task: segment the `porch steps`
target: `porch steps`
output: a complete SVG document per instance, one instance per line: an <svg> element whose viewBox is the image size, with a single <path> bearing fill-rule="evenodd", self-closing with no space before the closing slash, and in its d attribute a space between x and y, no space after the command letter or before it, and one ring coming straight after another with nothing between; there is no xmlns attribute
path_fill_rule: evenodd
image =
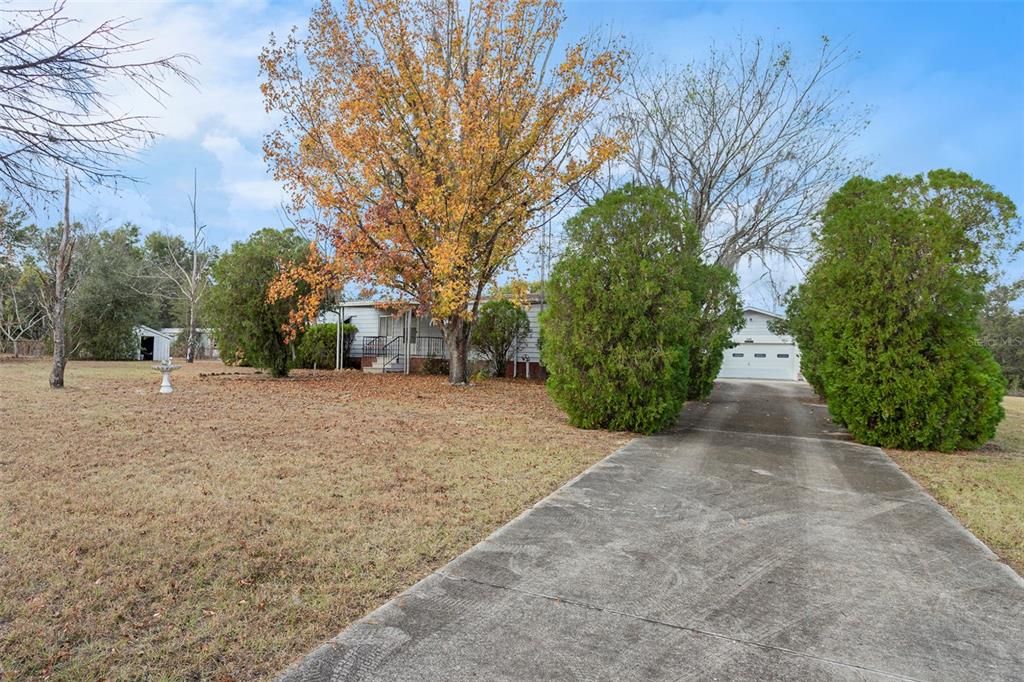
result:
<svg viewBox="0 0 1024 682"><path fill-rule="evenodd" d="M380 374L385 373L401 373L405 371L404 359L400 358L389 363L385 370L384 365L386 358L382 356L376 357L371 365L363 367L363 372Z"/></svg>

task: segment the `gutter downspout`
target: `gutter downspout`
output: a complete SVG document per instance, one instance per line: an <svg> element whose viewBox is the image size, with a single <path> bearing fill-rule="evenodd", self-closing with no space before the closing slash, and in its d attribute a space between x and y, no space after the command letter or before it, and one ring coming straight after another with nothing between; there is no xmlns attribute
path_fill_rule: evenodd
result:
<svg viewBox="0 0 1024 682"><path fill-rule="evenodd" d="M342 361L342 352L341 348L342 340L343 313L341 308L335 312L338 316L336 328L336 365L335 369L336 371L341 369Z"/></svg>

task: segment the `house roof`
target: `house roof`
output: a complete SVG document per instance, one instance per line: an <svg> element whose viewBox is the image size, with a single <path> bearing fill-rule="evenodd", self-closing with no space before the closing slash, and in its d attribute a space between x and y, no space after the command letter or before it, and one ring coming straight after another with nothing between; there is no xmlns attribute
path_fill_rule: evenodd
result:
<svg viewBox="0 0 1024 682"><path fill-rule="evenodd" d="M361 300L344 301L339 305L343 307L375 307L379 308L400 307L414 307L413 302L397 301L386 299L359 299ZM544 294L538 293L531 293L526 295L526 302L529 304L541 304L545 302ZM486 302L491 299L485 297L480 300ZM335 305L328 310L334 310L339 306Z"/></svg>
<svg viewBox="0 0 1024 682"><path fill-rule="evenodd" d="M778 319L785 319L784 315L759 308L750 306L744 307L744 313L749 312L755 312L764 315L772 317Z"/></svg>

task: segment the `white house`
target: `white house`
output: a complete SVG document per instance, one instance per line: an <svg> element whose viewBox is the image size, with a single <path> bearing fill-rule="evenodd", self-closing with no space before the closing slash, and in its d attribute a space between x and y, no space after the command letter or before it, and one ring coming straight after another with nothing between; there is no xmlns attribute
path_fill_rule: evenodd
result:
<svg viewBox="0 0 1024 682"><path fill-rule="evenodd" d="M219 358L219 351L210 329L200 328L196 330L198 335L198 344L196 350L196 359L215 359ZM162 328L160 331L172 339L172 344L176 341L181 334L185 332L185 328Z"/></svg>
<svg viewBox="0 0 1024 682"><path fill-rule="evenodd" d="M767 326L772 319L784 319L781 315L748 306L744 311L745 322L743 328L732 337L736 346L725 351L719 378L798 380L800 376L800 356L798 347L792 337L774 334Z"/></svg>
<svg viewBox="0 0 1024 682"><path fill-rule="evenodd" d="M341 309L329 310L320 317L322 322L335 322L340 316L357 327L350 353L364 370L372 372L418 372L429 358L448 359L448 351L440 329L408 309L393 310L383 301L361 300L344 303ZM783 317L768 311L748 307L744 311L745 325L732 337L736 346L725 351L719 378L798 380L799 376L799 351L792 337L775 335L768 327L768 321ZM530 295L527 313L530 324L530 333L524 344L515 353L515 362L508 367L509 375L542 378L546 376L540 364L538 317L544 306L543 296Z"/></svg>
<svg viewBox="0 0 1024 682"><path fill-rule="evenodd" d="M336 322L340 317L357 328L349 355L357 360L365 372L418 372L427 360L433 358L448 359L448 351L440 328L431 323L429 319L417 316L413 310L403 309L393 310L383 301L362 300L343 303L341 307L324 312L320 317L323 322ZM508 367L508 376L544 377L540 362L538 317L544 305L542 296L531 295L528 300L527 314L530 324L530 332L524 344L514 353L515 361Z"/></svg>
<svg viewBox="0 0 1024 682"><path fill-rule="evenodd" d="M137 359L140 360L161 362L170 358L170 353L173 337L163 331L151 328L140 324L134 329L139 340Z"/></svg>

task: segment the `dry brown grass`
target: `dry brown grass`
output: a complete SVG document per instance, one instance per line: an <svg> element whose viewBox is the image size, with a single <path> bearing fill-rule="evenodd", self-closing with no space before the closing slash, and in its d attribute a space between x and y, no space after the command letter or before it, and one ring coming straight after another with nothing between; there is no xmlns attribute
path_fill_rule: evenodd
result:
<svg viewBox="0 0 1024 682"><path fill-rule="evenodd" d="M1024 576L1024 397L1008 397L1003 400L1007 418L1000 424L995 440L977 451L951 453L887 451L890 456L956 516L968 528L1019 573Z"/></svg>
<svg viewBox="0 0 1024 682"><path fill-rule="evenodd" d="M491 381L468 389L450 388L442 378L323 373L276 381L252 374L201 378L199 372L226 371L221 365L201 364L175 373L175 394L157 395L158 375L145 363L71 363L65 391L48 390L44 362L0 362L0 678L93 679L97 678L248 679L267 676L456 555L627 439L625 435L573 430L537 383Z"/></svg>

